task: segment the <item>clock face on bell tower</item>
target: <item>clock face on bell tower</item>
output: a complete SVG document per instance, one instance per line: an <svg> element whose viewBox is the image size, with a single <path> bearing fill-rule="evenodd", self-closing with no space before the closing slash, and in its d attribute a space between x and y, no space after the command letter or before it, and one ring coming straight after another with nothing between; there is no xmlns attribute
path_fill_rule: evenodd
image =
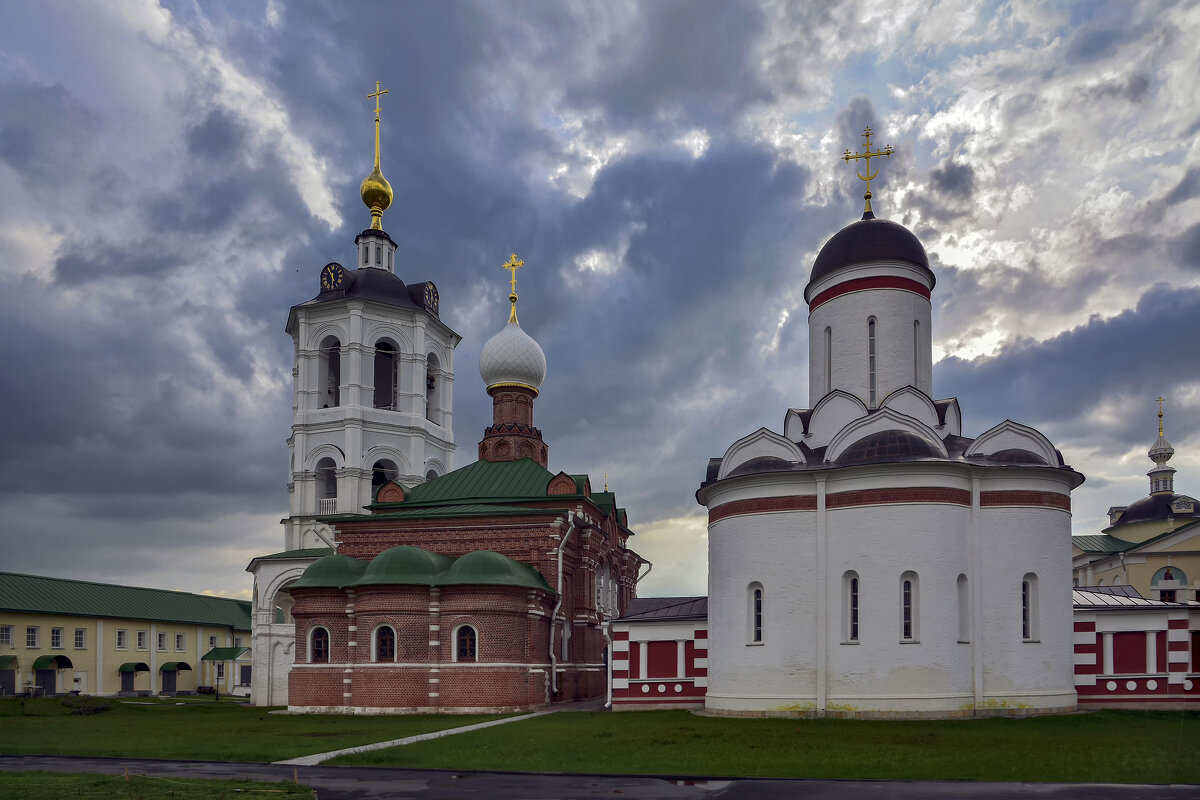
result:
<svg viewBox="0 0 1200 800"><path fill-rule="evenodd" d="M336 263L330 263L324 267L320 275L320 285L322 290L329 290L341 287L345 276L345 271L343 267Z"/></svg>

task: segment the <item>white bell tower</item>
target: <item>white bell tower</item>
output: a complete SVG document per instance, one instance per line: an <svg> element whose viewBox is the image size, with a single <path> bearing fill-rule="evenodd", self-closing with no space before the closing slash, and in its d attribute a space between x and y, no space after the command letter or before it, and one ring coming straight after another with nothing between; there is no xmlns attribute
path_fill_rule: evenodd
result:
<svg viewBox="0 0 1200 800"><path fill-rule="evenodd" d="M440 293L432 282L407 284L396 275L397 245L382 228L382 215L392 202L393 190L380 171L379 151L380 91L377 81L375 99L375 167L360 186L360 194L372 217L371 226L357 235L353 269L332 261L317 276L316 296L291 308L285 329L293 341L293 422L288 440L289 502L282 552L256 557L247 569L254 575L252 701L257 705L287 705L287 679L294 655L294 632L287 589L313 561L336 549L337 541L327 517L366 514L378 487L393 479L409 487L453 469L453 353L462 338L439 319Z"/></svg>

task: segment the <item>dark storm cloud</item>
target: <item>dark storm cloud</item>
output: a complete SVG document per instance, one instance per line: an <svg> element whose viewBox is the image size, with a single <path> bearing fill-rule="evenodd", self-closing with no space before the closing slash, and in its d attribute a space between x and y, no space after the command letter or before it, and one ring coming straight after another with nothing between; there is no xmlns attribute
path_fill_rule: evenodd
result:
<svg viewBox="0 0 1200 800"><path fill-rule="evenodd" d="M239 155L246 136L245 126L224 110L218 109L212 111L201 121L189 127L185 135L185 139L189 154L206 161L229 160Z"/></svg>
<svg viewBox="0 0 1200 800"><path fill-rule="evenodd" d="M49 85L16 79L0 81L0 159L27 181L51 185L62 179L76 178L81 157L100 122L94 113L81 103L61 84Z"/></svg>
<svg viewBox="0 0 1200 800"><path fill-rule="evenodd" d="M1200 271L1200 223L1197 223L1184 232L1173 244L1173 248L1181 264L1191 269Z"/></svg>
<svg viewBox="0 0 1200 800"><path fill-rule="evenodd" d="M751 46L763 33L764 20L761 10L746 3L723 0L668 0L640 6L638 19L626 36L612 37L598 52L603 66L587 81L575 84L565 95L570 103L581 108L597 107L618 127L644 124L649 120L686 127L733 120L750 104L769 101L773 96L760 77Z"/></svg>
<svg viewBox="0 0 1200 800"><path fill-rule="evenodd" d="M1014 409L1026 409L1029 424L1056 423L1060 429L1091 440L1102 439L1110 449L1141 442L1146 437L1146 419L1130 419L1112 430L1097 431L1084 428L1084 412L1112 398L1129 395L1150 397L1169 396L1173 389L1193 381L1200 372L1200 352L1195 345L1200 333L1200 288L1182 288L1156 285L1143 294L1135 307L1108 319L1096 318L1042 343L1022 339L1002 349L997 356L966 361L956 358L945 359L937 366L936 381L940 396L958 395L968 419L975 425L972 436L1014 414ZM1180 416L1173 426L1180 439L1200 432L1200 420Z"/></svg>
<svg viewBox="0 0 1200 800"><path fill-rule="evenodd" d="M1069 42L1064 55L1067 61L1074 64L1086 64L1095 62L1109 55L1123 40L1128 32L1113 28L1080 30Z"/></svg>

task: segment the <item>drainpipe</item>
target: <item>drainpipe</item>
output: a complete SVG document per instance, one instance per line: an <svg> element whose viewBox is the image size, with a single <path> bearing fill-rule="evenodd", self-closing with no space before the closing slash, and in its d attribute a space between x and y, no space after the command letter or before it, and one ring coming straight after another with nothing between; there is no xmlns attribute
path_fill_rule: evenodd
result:
<svg viewBox="0 0 1200 800"><path fill-rule="evenodd" d="M607 621L602 624L602 629L606 644L607 649L606 670L607 677L606 686L606 699L604 705L604 709L611 709L613 698L613 645L611 635L611 621Z"/></svg>
<svg viewBox="0 0 1200 800"><path fill-rule="evenodd" d="M647 567L646 571L642 574L637 577L635 584L640 583L643 579L649 575L653 568L653 564L647 560L641 559L642 561Z"/></svg>
<svg viewBox="0 0 1200 800"><path fill-rule="evenodd" d="M563 595L563 563L565 547L570 535L575 529L575 517L568 512L567 516L568 522L568 527L561 539L558 550L557 589L558 597L551 616L549 651L551 666L551 691L552 695L558 691L557 676L557 658L555 654L557 642L554 635L554 625L562 605Z"/></svg>

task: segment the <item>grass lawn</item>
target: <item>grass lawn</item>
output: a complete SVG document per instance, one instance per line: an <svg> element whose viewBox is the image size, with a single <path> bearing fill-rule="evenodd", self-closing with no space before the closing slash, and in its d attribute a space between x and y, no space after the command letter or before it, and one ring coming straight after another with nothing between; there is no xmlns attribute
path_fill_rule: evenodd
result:
<svg viewBox="0 0 1200 800"><path fill-rule="evenodd" d="M157 800L162 797L177 800L219 800L223 798L293 798L300 800L313 797L311 788L289 782L275 783L221 780L165 779L131 775L127 781L124 776L112 776L93 774L73 774L42 772L0 772L0 796L28 800L59 800L65 797L116 798L130 798L134 800Z"/></svg>
<svg viewBox="0 0 1200 800"><path fill-rule="evenodd" d="M124 698L84 698L70 699L0 700L0 754L77 755L177 759L267 762L403 737L494 719L504 715L414 715L410 716L272 715L265 709L221 701L157 701L139 698L135 703L122 702ZM89 711L107 706L107 710Z"/></svg>
<svg viewBox="0 0 1200 800"><path fill-rule="evenodd" d="M407 767L574 772L662 774L684 776L745 776L878 779L948 779L1014 781L1174 783L1200 783L1200 713L1113 711L1037 718L910 722L831 720L740 719L700 717L681 710L610 713L562 713L427 742L339 758L329 763Z"/></svg>

